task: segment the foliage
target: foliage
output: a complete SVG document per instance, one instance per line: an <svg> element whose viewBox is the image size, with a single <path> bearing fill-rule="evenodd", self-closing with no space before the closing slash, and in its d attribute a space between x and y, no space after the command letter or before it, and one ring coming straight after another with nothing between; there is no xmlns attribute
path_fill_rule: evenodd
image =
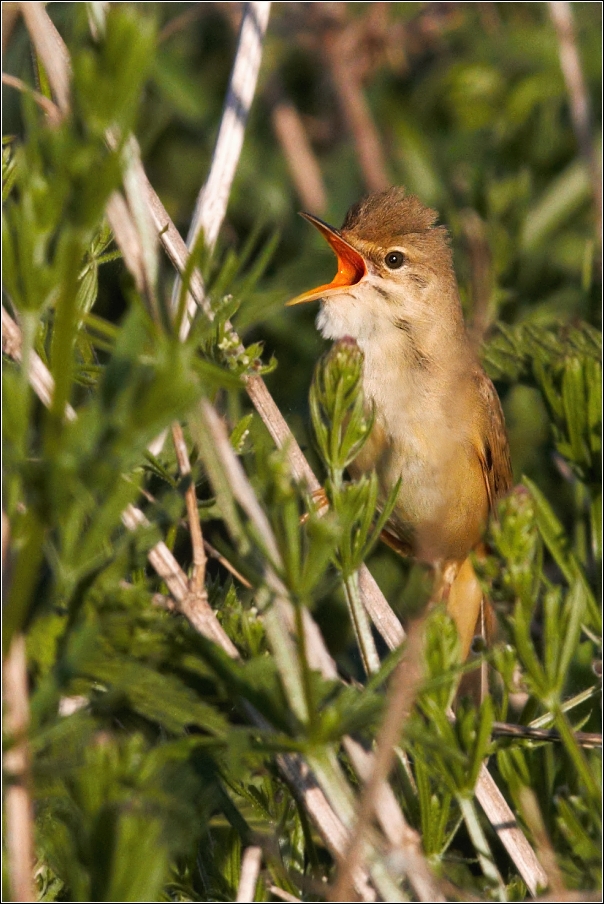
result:
<svg viewBox="0 0 604 904"><path fill-rule="evenodd" d="M483 358L504 399L518 486L502 503L477 571L499 616L499 640L485 656L494 671L493 693L478 710L464 702L452 724L447 710L462 670L453 622L437 608L427 616L425 680L404 733L392 787L437 876L488 899L523 900L527 891L475 801L474 784L484 757L534 847L550 846L565 886L593 891L600 884L599 753L578 744L576 731L599 731L597 666L601 658L601 343L598 307L601 262L593 235L588 173L572 135L555 34L543 4L410 4L340 4L342 19L330 19L329 4L274 4L260 85L219 251L195 250L215 319L199 314L185 343L167 314L172 275L162 262L156 286L158 309L136 290L104 217L108 199L123 185L131 130L140 138L146 172L174 219L183 227L208 167L235 39L225 4L132 4L114 4L104 21L100 4L50 4L49 9L72 55L71 113L51 127L30 95L8 88L3 149L3 301L22 331L21 365L6 354L3 381L4 507L10 527L3 651L20 632L26 637L38 892L41 900L235 900L244 848L259 842L264 860L255 900L273 900L272 885L306 900L323 899L335 862L281 766L287 756L304 757L351 825L360 782L344 739L351 735L369 749L380 723L388 680L401 652L386 655L360 602L358 570L366 560L402 620L424 599L423 572L376 544L396 492L378 506L376 475L352 483L344 471L372 429L360 392L362 356L355 344L342 342L324 356L309 313L281 309L283 301L320 277L312 232L290 215L296 203L281 149L267 126L277 96L284 92L302 113L327 187L326 219L336 222L367 187L361 156L348 132L329 58L329 42L349 26L364 37L357 58L389 175L438 209L451 231L467 319L488 329ZM210 554L206 576L208 602L238 652L233 658L168 607L170 589L147 559L161 539L189 576L194 572L184 495L192 485ZM243 391L247 378L267 372L267 384L325 486L327 514L293 478L284 451L275 451ZM19 21L7 49L5 68L48 95L48 78ZM573 4L588 90L595 101L599 82L596 4ZM169 441L154 455L147 448L176 420L183 422L192 473L183 475ZM311 613L335 662L329 675L317 671L302 627ZM55 380L50 408L41 404L28 384L28 365L36 353ZM371 878L385 900L399 880L377 842L370 852ZM221 451L199 406L209 399L229 425L230 459ZM557 729L557 742L498 736L492 726L505 721L524 727ZM135 503L147 519L133 532L124 527L123 511ZM232 476L236 467L255 502L253 509ZM87 14L104 24L92 39Z"/></svg>

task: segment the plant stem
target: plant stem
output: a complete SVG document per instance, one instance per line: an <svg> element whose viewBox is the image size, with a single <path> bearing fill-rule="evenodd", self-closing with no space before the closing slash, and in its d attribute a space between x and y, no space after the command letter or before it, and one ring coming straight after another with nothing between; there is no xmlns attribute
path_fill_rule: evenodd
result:
<svg viewBox="0 0 604 904"><path fill-rule="evenodd" d="M552 708L554 715L554 723L558 730L562 740L589 794L594 801L600 801L600 793L585 756L578 743L566 716L558 704Z"/></svg>
<svg viewBox="0 0 604 904"><path fill-rule="evenodd" d="M370 622L365 608L362 603L359 589L358 572L356 571L347 577L344 577L343 581L347 604L352 621L364 668L367 675L375 674L380 669L380 661L372 634Z"/></svg>
<svg viewBox="0 0 604 904"><path fill-rule="evenodd" d="M473 845L476 851L479 862L484 875L497 886L497 898L502 901L506 901L505 886L496 866L485 835L483 831L475 809L472 800L460 794L457 799Z"/></svg>

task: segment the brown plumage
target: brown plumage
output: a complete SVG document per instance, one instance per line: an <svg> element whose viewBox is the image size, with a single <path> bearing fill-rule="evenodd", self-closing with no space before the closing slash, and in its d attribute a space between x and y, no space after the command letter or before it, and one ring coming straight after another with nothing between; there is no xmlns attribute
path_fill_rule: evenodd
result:
<svg viewBox="0 0 604 904"><path fill-rule="evenodd" d="M351 467L353 475L375 468L384 498L400 477L400 490L384 539L401 552L434 565L440 593L458 626L464 658L468 652L481 607L482 594L467 555L481 539L489 513L511 485L511 469L503 414L495 389L479 363L465 329L447 230L436 224L437 214L399 187L369 196L349 210L341 230L335 230L313 217L306 217L320 230L338 256L338 273L332 282L299 296L292 303L322 299L317 325L326 338L354 337L365 354L363 384L366 403L374 408L375 424L371 437Z"/></svg>

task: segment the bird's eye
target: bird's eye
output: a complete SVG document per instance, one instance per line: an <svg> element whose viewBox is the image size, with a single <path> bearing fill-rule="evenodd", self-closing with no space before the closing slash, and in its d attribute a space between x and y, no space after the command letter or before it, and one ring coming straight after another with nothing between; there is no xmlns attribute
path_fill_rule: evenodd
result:
<svg viewBox="0 0 604 904"><path fill-rule="evenodd" d="M400 251L390 251L385 257L385 262L387 266L391 269L398 269L404 264L405 260L405 255Z"/></svg>

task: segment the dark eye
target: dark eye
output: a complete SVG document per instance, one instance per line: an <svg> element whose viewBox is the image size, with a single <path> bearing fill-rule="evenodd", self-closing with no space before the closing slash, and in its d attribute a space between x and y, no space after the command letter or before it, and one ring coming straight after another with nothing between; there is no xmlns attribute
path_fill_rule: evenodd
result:
<svg viewBox="0 0 604 904"><path fill-rule="evenodd" d="M400 251L390 251L385 257L385 262L387 266L391 269L398 269L404 264L405 260L405 255Z"/></svg>

